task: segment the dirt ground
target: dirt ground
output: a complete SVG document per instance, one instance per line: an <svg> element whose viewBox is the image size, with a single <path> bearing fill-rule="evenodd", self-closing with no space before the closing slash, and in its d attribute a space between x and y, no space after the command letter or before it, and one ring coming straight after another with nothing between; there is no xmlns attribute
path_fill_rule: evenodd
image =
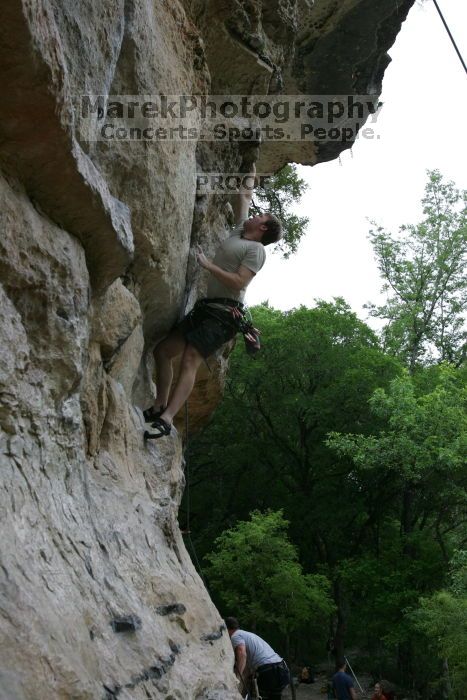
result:
<svg viewBox="0 0 467 700"><path fill-rule="evenodd" d="M315 683L309 685L299 684L296 688L296 700L326 700L327 698L326 688L327 678L325 674L317 674ZM370 698L372 694L367 688L371 687L371 678L363 676L359 678L361 684L365 692L365 696L358 692L358 697L363 699L366 698ZM292 700L292 695L290 689L288 689L282 693L283 700Z"/></svg>
<svg viewBox="0 0 467 700"><path fill-rule="evenodd" d="M326 700L327 696L325 689L327 680L325 675L316 675L316 679L315 683L307 685L303 684L299 684L296 688L296 696L297 700ZM288 690L283 692L283 700L291 700L292 696L290 689L286 689Z"/></svg>

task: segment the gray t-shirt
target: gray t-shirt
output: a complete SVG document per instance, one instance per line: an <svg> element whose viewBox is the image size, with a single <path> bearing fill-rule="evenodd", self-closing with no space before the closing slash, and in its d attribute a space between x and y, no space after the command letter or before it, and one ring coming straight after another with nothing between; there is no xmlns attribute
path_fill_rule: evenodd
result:
<svg viewBox="0 0 467 700"><path fill-rule="evenodd" d="M279 663L283 660L272 648L269 644L256 634L239 629L235 631L231 637L231 641L234 649L238 646L243 644L246 648L247 662L250 668L254 671L262 665L274 663Z"/></svg>
<svg viewBox="0 0 467 700"><path fill-rule="evenodd" d="M244 221L234 228L230 236L219 247L213 260L214 264L228 272L236 272L242 264L256 274L263 267L266 257L266 253L262 243L242 238ZM243 302L245 295L246 288L237 291L228 287L218 280L211 274L209 278L207 290L207 298L227 298L237 300Z"/></svg>

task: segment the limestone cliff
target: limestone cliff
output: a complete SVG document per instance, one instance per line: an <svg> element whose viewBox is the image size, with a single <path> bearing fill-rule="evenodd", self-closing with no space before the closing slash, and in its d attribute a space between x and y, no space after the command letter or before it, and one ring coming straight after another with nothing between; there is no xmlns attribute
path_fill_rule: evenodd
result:
<svg viewBox="0 0 467 700"><path fill-rule="evenodd" d="M147 698L218 700L238 697L232 669L232 653L221 620L188 556L176 519L184 482L181 440L176 436L144 446L141 409L153 394L151 349L203 287L189 252L198 241L211 253L231 219L231 208L222 195L195 197L195 173L202 171L237 172L251 155L245 145L180 142L86 142L77 131L74 97L84 94L342 94L378 92L388 59L386 54L414 0L303 0L4 0L0 25L0 58L2 97L0 104L0 289L2 310L0 360L1 543L0 548L0 700ZM262 145L258 169L276 169L290 160L310 164L336 157L343 145L293 142ZM193 426L211 411L221 393L226 357L220 356L200 379L191 404ZM127 617L130 629L119 631L117 619Z"/></svg>

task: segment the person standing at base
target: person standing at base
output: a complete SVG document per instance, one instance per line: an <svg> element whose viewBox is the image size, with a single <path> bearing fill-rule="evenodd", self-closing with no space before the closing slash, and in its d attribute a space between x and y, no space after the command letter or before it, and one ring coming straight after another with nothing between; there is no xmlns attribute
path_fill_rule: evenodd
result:
<svg viewBox="0 0 467 700"><path fill-rule="evenodd" d="M235 654L235 670L246 689L247 683L247 678L256 677L258 688L262 700L281 700L283 691L290 682L290 676L288 668L284 660L274 651L270 645L257 635L240 629L238 620L233 617L226 617L225 622Z"/></svg>
<svg viewBox="0 0 467 700"><path fill-rule="evenodd" d="M347 665L346 660L339 660L337 665L338 669L337 673L334 674L332 682L334 692L336 700L357 700L357 696L352 677L346 673Z"/></svg>

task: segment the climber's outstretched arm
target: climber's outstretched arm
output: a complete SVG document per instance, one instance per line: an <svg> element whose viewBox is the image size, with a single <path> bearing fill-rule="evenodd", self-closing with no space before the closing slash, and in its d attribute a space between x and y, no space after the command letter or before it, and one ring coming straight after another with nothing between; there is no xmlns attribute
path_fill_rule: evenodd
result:
<svg viewBox="0 0 467 700"><path fill-rule="evenodd" d="M249 175L246 180L247 187L240 188L239 193L232 196L232 206L234 211L235 223L238 224L248 218L249 209L250 209L253 192L253 188L256 172L256 167L253 162Z"/></svg>

